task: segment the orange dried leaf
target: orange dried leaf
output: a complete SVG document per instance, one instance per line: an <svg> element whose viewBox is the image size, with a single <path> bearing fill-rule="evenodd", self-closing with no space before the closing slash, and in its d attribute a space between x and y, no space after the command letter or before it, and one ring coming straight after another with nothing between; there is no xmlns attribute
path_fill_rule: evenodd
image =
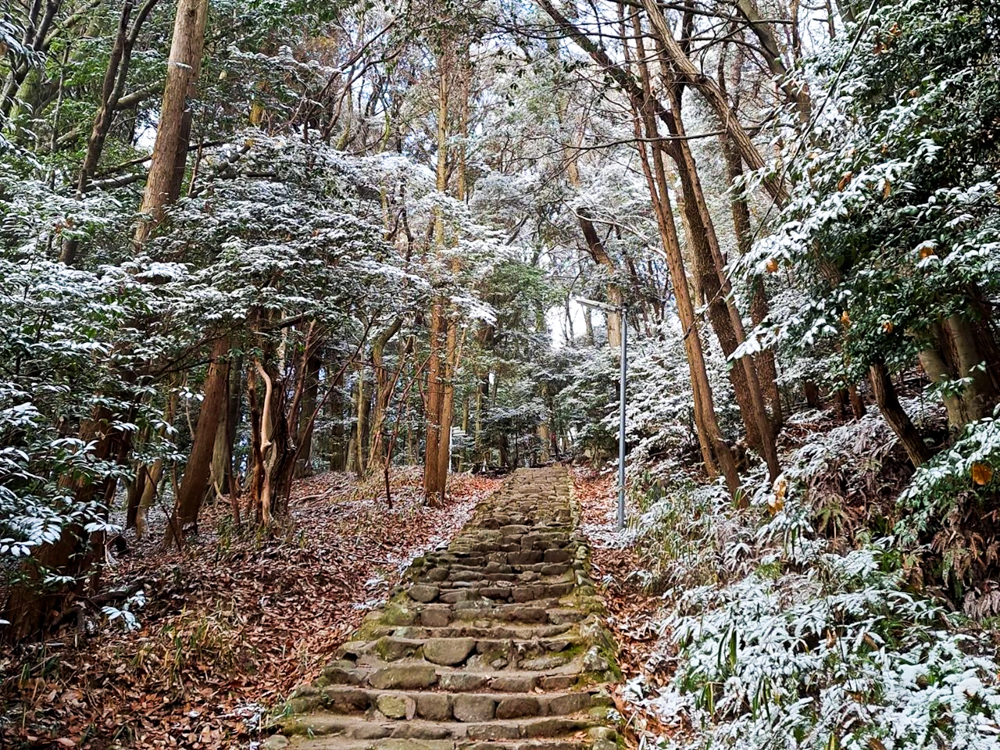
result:
<svg viewBox="0 0 1000 750"><path fill-rule="evenodd" d="M841 315L840 319L841 323L845 326L850 326L851 322L850 316L848 311L844 310Z"/></svg>
<svg viewBox="0 0 1000 750"><path fill-rule="evenodd" d="M887 199L890 196L892 187L891 188L891 183L887 180L885 183L882 194L883 199Z"/></svg>
<svg viewBox="0 0 1000 750"><path fill-rule="evenodd" d="M988 484L991 480L993 475L993 470L989 465L982 463L974 463L971 468L971 473L973 481L978 485L981 486Z"/></svg>
<svg viewBox="0 0 1000 750"><path fill-rule="evenodd" d="M769 273L774 273L778 271L779 266L777 260L772 258L767 261L766 268Z"/></svg>
<svg viewBox="0 0 1000 750"><path fill-rule="evenodd" d="M853 172L847 171L841 178L837 185L838 191L843 191L850 183L853 177Z"/></svg>

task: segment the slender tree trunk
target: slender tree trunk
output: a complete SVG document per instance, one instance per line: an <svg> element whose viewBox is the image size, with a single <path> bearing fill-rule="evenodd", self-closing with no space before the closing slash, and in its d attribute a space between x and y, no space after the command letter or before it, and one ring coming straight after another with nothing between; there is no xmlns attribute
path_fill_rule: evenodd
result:
<svg viewBox="0 0 1000 750"><path fill-rule="evenodd" d="M314 421L312 417L316 409L322 360L318 353L308 358L305 386L299 420L297 439L299 447L299 457L295 470L295 478L310 477L313 473L313 466L312 462Z"/></svg>
<svg viewBox="0 0 1000 750"><path fill-rule="evenodd" d="M694 309L688 288L688 283L669 198L669 187L663 162L658 129L647 102L640 100L634 102L638 141L643 167L657 219L667 263L673 285L695 400L695 416L701 441L709 446L722 471L731 494L735 497L739 493L740 482L734 456L718 425ZM639 123L645 127L645 138L652 142L647 149Z"/></svg>
<svg viewBox="0 0 1000 750"><path fill-rule="evenodd" d="M741 314L736 307L732 287L725 270L725 263L701 185L696 164L687 143L683 122L680 97L676 86L670 86L671 102L677 136L682 140L676 141L679 158L677 162L679 171L686 172L690 183L690 191L711 257L711 261L717 275L714 298L723 297L725 311L728 315L729 325L724 324L720 310L720 330L724 330L724 337L733 348L725 352L727 357L747 339ZM751 356L743 356L732 368L742 368L743 377L739 379L740 386L746 388L750 402L744 415L744 423L755 423L760 447L768 469L769 477L773 482L781 472L775 442L775 431L768 418L754 360ZM645 83L644 90L649 91L651 87L648 82L649 75L644 62L639 62ZM645 59L641 36L637 34L640 60ZM636 19L637 31L641 30ZM665 68L664 75L670 75Z"/></svg>
<svg viewBox="0 0 1000 750"><path fill-rule="evenodd" d="M721 142L727 168L727 174L732 195L730 203L734 230L736 235L738 252L742 256L751 251L751 217L746 199L737 188L738 182L743 176L742 162L738 151L727 137L722 137ZM763 394L770 409L770 419L775 432L779 432L783 422L783 410L777 382L777 370L773 350L767 349L756 354L754 358ZM769 311L769 305L762 280L755 278L752 282L750 314L753 325L758 326L762 323Z"/></svg>
<svg viewBox="0 0 1000 750"><path fill-rule="evenodd" d="M672 69L680 80L696 89L715 113L740 153L743 160L752 170L763 170L766 166L764 159L732 109L725 93L713 79L703 74L688 57L674 37L673 33L656 0L641 0L661 45L660 49L664 56L663 64ZM784 204L788 198L786 188L777 177L770 175L763 180L763 186L777 203Z"/></svg>
<svg viewBox="0 0 1000 750"><path fill-rule="evenodd" d="M895 388L884 364L878 362L870 368L869 378L876 401L884 417L903 445L912 464L917 467L929 460L932 454L919 432L899 403Z"/></svg>
<svg viewBox="0 0 1000 750"><path fill-rule="evenodd" d="M228 377L228 366L224 359L229 350L228 339L220 336L213 345L212 358L205 381L204 396L190 454L172 516L172 520L168 525L164 544L168 545L175 541L180 545L181 541L176 535L181 533L185 526L196 523L202 502L208 489L213 451L221 417L226 407L226 388Z"/></svg>

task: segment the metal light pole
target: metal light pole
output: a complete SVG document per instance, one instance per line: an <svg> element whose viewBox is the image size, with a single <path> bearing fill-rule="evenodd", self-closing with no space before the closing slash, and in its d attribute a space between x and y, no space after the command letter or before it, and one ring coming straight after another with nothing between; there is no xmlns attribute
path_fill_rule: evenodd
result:
<svg viewBox="0 0 1000 750"><path fill-rule="evenodd" d="M620 356L619 421L619 448L617 528L622 531L625 525L625 449L626 403L627 359L627 305L623 302L617 307L603 303L583 298L574 298L579 304L609 312L617 312L620 317L621 333Z"/></svg>
<svg viewBox="0 0 1000 750"><path fill-rule="evenodd" d="M626 422L626 390L627 368L627 329L626 306L622 304L620 310L621 339L620 362L619 444L618 491L618 504L617 527L620 530L624 529L625 523L625 444Z"/></svg>

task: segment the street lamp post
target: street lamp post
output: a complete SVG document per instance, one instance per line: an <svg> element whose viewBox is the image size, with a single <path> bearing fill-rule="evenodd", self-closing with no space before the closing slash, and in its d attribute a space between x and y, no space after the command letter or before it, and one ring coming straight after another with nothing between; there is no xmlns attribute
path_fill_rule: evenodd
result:
<svg viewBox="0 0 1000 750"><path fill-rule="evenodd" d="M617 526L619 530L624 529L625 523L625 446L626 412L627 353L627 345L628 331L626 315L626 306L622 304L620 310L621 333L620 370L619 417L619 456L618 479L618 505Z"/></svg>

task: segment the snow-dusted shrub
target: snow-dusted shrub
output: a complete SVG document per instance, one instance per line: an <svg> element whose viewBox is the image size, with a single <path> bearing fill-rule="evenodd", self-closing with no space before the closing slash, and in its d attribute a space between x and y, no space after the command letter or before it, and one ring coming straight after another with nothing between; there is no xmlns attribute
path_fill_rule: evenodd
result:
<svg viewBox="0 0 1000 750"><path fill-rule="evenodd" d="M736 509L723 485L672 484L663 496L651 503L643 514L629 523L630 540L645 552L647 586L653 588L698 586L725 580L750 572L746 567L753 542L753 529L746 517L748 511Z"/></svg>
<svg viewBox="0 0 1000 750"><path fill-rule="evenodd" d="M1000 735L1000 687L997 683L998 663L991 657L974 655L986 646L981 640L955 631L955 624L941 608L902 589L900 575L882 549L872 548L841 555L819 553L807 573L792 573L773 578L759 572L727 587L708 586L691 590L681 597L675 614L668 623L680 652L675 690L690 697L689 712L699 731L694 737L672 743L670 747L795 748L842 748L846 750L946 748L994 749Z"/></svg>
<svg viewBox="0 0 1000 750"><path fill-rule="evenodd" d="M978 617L1000 614L1000 598L997 594L1000 560L1000 543L994 519L1000 509L993 467L1000 465L1000 420L999 415L969 425L953 445L916 470L909 484L898 499L902 513L895 530L899 544L912 548L923 543L929 545L929 555L938 573L956 597L962 597L967 613Z"/></svg>

